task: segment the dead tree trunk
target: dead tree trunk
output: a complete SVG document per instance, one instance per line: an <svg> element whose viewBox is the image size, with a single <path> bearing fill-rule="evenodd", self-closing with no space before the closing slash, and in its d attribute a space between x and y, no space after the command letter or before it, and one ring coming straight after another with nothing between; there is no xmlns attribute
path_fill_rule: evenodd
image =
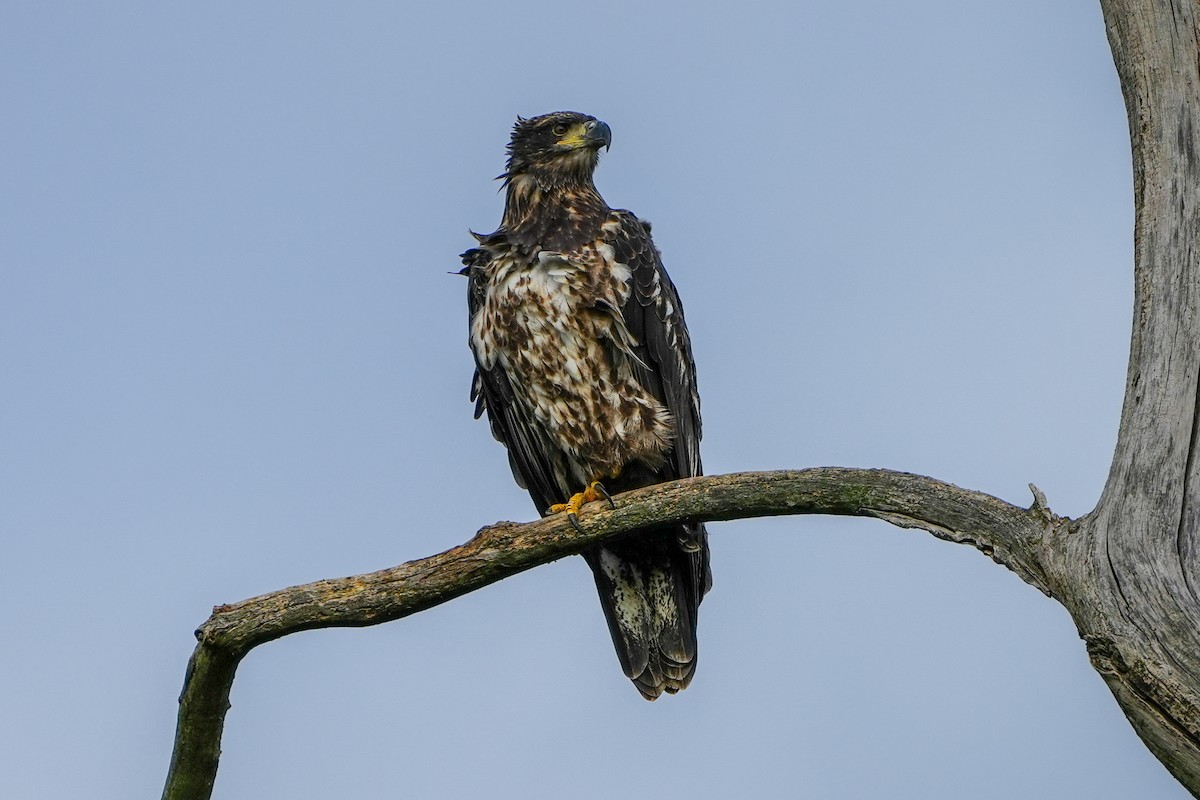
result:
<svg viewBox="0 0 1200 800"><path fill-rule="evenodd" d="M1135 181L1135 306L1130 362L1118 442L1107 485L1095 510L1075 522L1054 516L1036 489L1033 508L1024 509L928 478L895 472L830 468L698 478L652 487L619 497L617 510L589 510L581 516L584 534L555 517L524 525L505 523L481 530L470 542L438 555L375 573L295 587L217 609L197 633L198 643L185 678L174 752L163 797L169 800L201 800L211 795L230 689L238 663L253 647L297 631L323 627L372 625L406 616L621 533L657 523L803 513L866 515L975 546L1060 602L1071 612L1093 662L1143 741L1192 794L1200 797L1200 604L1197 593L1200 540L1200 288L1200 143L1194 118L1200 111L1200 11L1195 0L1100 0L1129 114Z"/></svg>
<svg viewBox="0 0 1200 800"><path fill-rule="evenodd" d="M1152 751L1193 794L1200 794L1200 606L1196 583L1200 578L1200 462L1195 458L1200 432L1200 146L1196 116L1200 111L1200 10L1195 0L1101 0L1108 32L1128 111L1133 154L1135 203L1135 303L1130 360L1118 442L1108 481L1096 509L1045 543L1042 557L1054 596L1068 608L1086 642L1093 664L1104 677L1133 726Z"/></svg>

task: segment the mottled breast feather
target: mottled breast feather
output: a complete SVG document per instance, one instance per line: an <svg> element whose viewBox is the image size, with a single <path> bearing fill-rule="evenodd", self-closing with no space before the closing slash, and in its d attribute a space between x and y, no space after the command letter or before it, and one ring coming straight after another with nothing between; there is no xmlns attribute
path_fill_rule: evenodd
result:
<svg viewBox="0 0 1200 800"><path fill-rule="evenodd" d="M674 438L674 419L664 399L644 380L649 369L636 352L641 345L622 316L634 293L631 268L617 259L614 246L601 238L564 253L542 249L530 260L514 248L495 248L476 280L477 309L472 317L470 343L483 374L502 373L507 381L508 402L521 406L515 412L534 429L528 433L551 453L549 470L560 493L612 476L634 461L655 472L668 458Z"/></svg>

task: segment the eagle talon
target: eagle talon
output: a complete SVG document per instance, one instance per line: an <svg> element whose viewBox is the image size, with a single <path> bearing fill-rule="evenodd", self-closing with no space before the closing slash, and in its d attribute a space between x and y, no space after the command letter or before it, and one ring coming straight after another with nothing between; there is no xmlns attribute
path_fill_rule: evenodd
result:
<svg viewBox="0 0 1200 800"><path fill-rule="evenodd" d="M565 512L572 527L580 534L584 534L585 532L578 520L577 513L577 509L580 504L575 501L583 495L574 495L569 502L564 504L553 504L548 510L549 513L554 514Z"/></svg>
<svg viewBox="0 0 1200 800"><path fill-rule="evenodd" d="M610 509L616 509L616 505L611 495L603 485L599 482L594 482L592 485L596 494L597 494L609 504Z"/></svg>
<svg viewBox="0 0 1200 800"><path fill-rule="evenodd" d="M573 527L580 533L584 532L577 518L578 513L584 504L602 499L607 500L611 508L616 508L611 496L599 481L591 481L583 491L574 495L565 503L551 505L547 512L552 514L566 512Z"/></svg>

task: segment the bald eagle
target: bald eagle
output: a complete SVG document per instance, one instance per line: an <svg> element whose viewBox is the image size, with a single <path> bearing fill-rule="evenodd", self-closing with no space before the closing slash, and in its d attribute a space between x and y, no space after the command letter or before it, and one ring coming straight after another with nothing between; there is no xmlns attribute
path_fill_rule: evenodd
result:
<svg viewBox="0 0 1200 800"><path fill-rule="evenodd" d="M611 145L610 126L594 117L570 111L516 121L508 148L505 209L499 229L487 235L473 234L479 244L462 255L469 284L470 345L477 365L472 388L476 419L486 411L495 437L506 446L515 481L528 491L542 515L566 512L574 523L581 505L623 491L701 473L701 425L694 364L680 300L651 239L649 224L628 211L611 209L592 183L601 148ZM698 605L711 585L707 536L703 523L643 529L586 551L621 667L648 700L686 688L696 670Z"/></svg>

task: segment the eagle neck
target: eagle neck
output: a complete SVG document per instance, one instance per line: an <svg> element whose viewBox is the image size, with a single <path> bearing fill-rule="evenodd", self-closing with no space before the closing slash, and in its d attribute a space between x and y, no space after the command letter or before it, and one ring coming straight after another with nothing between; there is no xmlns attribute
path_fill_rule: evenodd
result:
<svg viewBox="0 0 1200 800"><path fill-rule="evenodd" d="M599 237L601 227L611 211L589 178L585 182L551 183L540 181L528 174L509 176L502 226L510 238L531 254L543 249L566 252Z"/></svg>

